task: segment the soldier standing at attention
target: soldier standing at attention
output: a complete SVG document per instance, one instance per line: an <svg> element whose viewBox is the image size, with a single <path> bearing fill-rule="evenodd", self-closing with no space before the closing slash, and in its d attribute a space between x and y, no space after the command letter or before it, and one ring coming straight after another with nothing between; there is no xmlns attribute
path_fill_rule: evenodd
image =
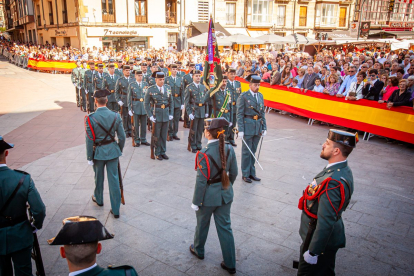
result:
<svg viewBox="0 0 414 276"><path fill-rule="evenodd" d="M204 122L204 118L207 118L209 114L208 105L205 104L205 97L207 92L208 94L208 89L200 82L201 78L201 72L198 70L194 70L192 73L193 77L193 81L185 90L185 107L189 117L189 121L194 120L193 126L194 136L191 142L191 148L193 153L196 153L197 151L202 149L201 138L202 140Z"/></svg>
<svg viewBox="0 0 414 276"><path fill-rule="evenodd" d="M148 78L150 75L147 71L147 62L146 64L145 62L141 64L141 68L143 77L143 81L147 82L148 84Z"/></svg>
<svg viewBox="0 0 414 276"><path fill-rule="evenodd" d="M181 112L184 108L184 94L182 82L182 78L178 76L177 71L177 65L173 64L171 66L171 76L166 78L166 84L170 86L172 94L173 100L174 111L173 112L173 117L174 117L172 121L170 121L169 128L169 133L170 141L176 140L180 140L177 135L178 129L179 120L181 116Z"/></svg>
<svg viewBox="0 0 414 276"><path fill-rule="evenodd" d="M193 72L195 68L195 64L194 63L190 63L189 66L189 70L188 74L184 75L183 80L183 88L184 92L188 85L190 85L193 81ZM184 128L189 128L190 125L190 121L188 117L187 108L185 108L184 117L184 125L183 123Z"/></svg>
<svg viewBox="0 0 414 276"><path fill-rule="evenodd" d="M238 173L237 162L234 150L231 146L225 144L225 132L223 128L229 126L229 122L225 118L205 119L204 131L204 135L208 140L207 146L197 153L196 157L197 173L195 188L191 207L196 211L197 225L195 229L194 242L190 247L190 252L200 259L204 259L204 247L207 239L211 217L214 213L214 218L224 260L220 266L231 274L236 274L236 259L234 239L231 225L230 210L234 195L233 190L233 185Z"/></svg>
<svg viewBox="0 0 414 276"><path fill-rule="evenodd" d="M81 77L80 75L82 67L81 67L82 65L80 60L77 60L76 63L77 67L72 70L71 79L72 82L75 87L75 88L77 107L80 107L80 102L81 100L80 95L81 91L80 86L81 79L79 78Z"/></svg>
<svg viewBox="0 0 414 276"><path fill-rule="evenodd" d="M123 76L118 79L115 86L115 97L120 107L120 111L122 118L124 129L126 133L126 137L129 138L131 134L132 129L131 126L131 119L128 113L127 99L128 89L130 82L130 66L128 65L124 65L123 68Z"/></svg>
<svg viewBox="0 0 414 276"><path fill-rule="evenodd" d="M96 112L92 113L85 117L86 137L86 148L88 164L93 166L95 174L95 190L91 200L99 206L103 206L103 196L104 170L106 165L111 205L111 212L115 218L119 218L119 212L121 201L121 195L119 181L118 169L119 155L121 157L125 142L125 134L121 119L118 113L109 110L106 106L108 100L107 97L111 93L107 90L97 90L95 93L95 102L97 106ZM118 138L118 143L115 139L116 135Z"/></svg>
<svg viewBox="0 0 414 276"><path fill-rule="evenodd" d="M242 149L242 160L241 162L242 178L245 182L250 183L253 181L260 181L260 178L256 177L255 160L246 146L247 145L254 154L256 153L257 147L261 137L266 135L266 124L264 106L264 100L263 96L259 91L261 77L253 74L247 77L246 80L250 82L249 85L250 89L239 96L237 103L237 122L239 130L238 137L245 140L246 144L243 142Z"/></svg>
<svg viewBox="0 0 414 276"><path fill-rule="evenodd" d="M115 86L119 76L115 74L115 65L113 64L109 64L108 67L108 74L104 74L104 76L101 89L105 89L109 91L111 93L108 97L108 101L107 106L111 111L118 112L119 110L119 106L115 97Z"/></svg>
<svg viewBox="0 0 414 276"><path fill-rule="evenodd" d="M94 112L94 101L93 97L95 89L95 73L96 75L95 67L95 63L93 62L89 62L89 64L90 70L85 71L84 83L84 87L87 98L88 96L89 104L89 108L88 106L90 112Z"/></svg>
<svg viewBox="0 0 414 276"><path fill-rule="evenodd" d="M87 61L84 61L82 62L83 66L84 67L79 70L80 80L80 103L83 111L86 112L86 97L88 96L86 92L84 87L85 79L85 73L88 69L87 68L88 64Z"/></svg>
<svg viewBox="0 0 414 276"><path fill-rule="evenodd" d="M237 106L236 104L239 97L241 93L241 83L235 79L236 74L236 70L232 68L230 68L227 74L228 78L227 87L230 91L231 92L231 96L232 102L231 101L232 109L232 114L233 112L232 118L229 135L228 140L231 145L235 147L237 146L235 143L234 138L234 134L233 130L236 126L237 122Z"/></svg>
<svg viewBox="0 0 414 276"><path fill-rule="evenodd" d="M161 68L159 68L163 73L164 71L165 76L167 77L169 76L169 72L168 67L167 69L164 65L164 61L165 60L161 59L159 61L159 67Z"/></svg>
<svg viewBox="0 0 414 276"><path fill-rule="evenodd" d="M95 77L94 84L95 82L95 87L94 91L102 89L103 83L103 66L104 68L103 64L98 64L98 69L96 73L95 72Z"/></svg>
<svg viewBox="0 0 414 276"><path fill-rule="evenodd" d="M145 107L147 114L151 121L155 123L155 136L157 140L155 151L156 159L162 161L163 159L167 160L170 158L165 154L166 150L166 143L168 132L168 127L169 121L173 119L173 104L171 94L171 90L170 86L164 84L165 77L164 73L160 71L155 71L152 75L156 82L156 85L150 86L145 94Z"/></svg>
<svg viewBox="0 0 414 276"><path fill-rule="evenodd" d="M176 63L178 67L178 71L177 75L183 78L185 75L186 75L184 71L182 71L182 63L181 61L177 61Z"/></svg>
<svg viewBox="0 0 414 276"><path fill-rule="evenodd" d="M31 253L34 239L33 234L37 229L41 230L46 213L46 208L38 192L32 179L28 173L8 168L6 164L6 159L9 153L8 149L13 149L15 145L7 143L0 135L0 188L1 186L0 198L0 275L8 276L13 274L13 268L15 275L32 275L32 270ZM28 219L26 205L28 202L30 206L30 210L34 220L32 226Z"/></svg>
<svg viewBox="0 0 414 276"><path fill-rule="evenodd" d="M138 70L135 73L135 81L131 82L128 88L128 110L129 116L134 117L134 125L135 131L134 135L135 139L135 146L138 147L142 144L147 146L151 145L147 142L146 135L147 114L145 110L144 101L145 94L149 85L145 82L143 82L143 78L142 71Z"/></svg>
<svg viewBox="0 0 414 276"><path fill-rule="evenodd" d="M350 202L354 187L352 171L348 165L347 159L358 141L357 134L331 129L328 134L328 137L322 147L320 157L328 161L328 165L316 176L311 184L306 188L302 197L299 201L299 207L302 211L299 233L303 242L301 246L299 266L297 275L335 275L335 264L336 254L339 248L344 248L346 241L344 224L341 216Z"/></svg>
<svg viewBox="0 0 414 276"><path fill-rule="evenodd" d="M63 226L55 238L49 239L48 242L51 245L63 245L60 248L60 253L61 257L66 259L71 276L75 275L80 276L123 276L127 275L132 276L138 276L138 275L134 268L128 265L116 266L109 265L108 268L102 268L96 264L96 255L101 253L102 245L99 241L111 239L115 236L110 234L100 221L93 217L89 216L78 216L76 217L70 217L63 220Z"/></svg>
<svg viewBox="0 0 414 276"><path fill-rule="evenodd" d="M147 79L147 84L148 82L149 86L152 86L156 84L155 78L153 77L155 72L159 71L158 70L158 67L156 63L153 63L151 67L151 75L149 75ZM165 77L165 74L164 75Z"/></svg>
<svg viewBox="0 0 414 276"><path fill-rule="evenodd" d="M108 74L108 61L109 63L108 59L104 59L106 60L103 60L104 67L103 71L103 75Z"/></svg>
<svg viewBox="0 0 414 276"><path fill-rule="evenodd" d="M123 61L122 59L118 59L118 68L116 68L115 73L116 74L120 77L123 77L124 76L123 71Z"/></svg>

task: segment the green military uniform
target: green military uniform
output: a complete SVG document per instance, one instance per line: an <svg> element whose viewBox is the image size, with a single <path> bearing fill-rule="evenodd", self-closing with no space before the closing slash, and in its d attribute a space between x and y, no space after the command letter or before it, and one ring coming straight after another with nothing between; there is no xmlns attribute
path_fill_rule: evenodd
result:
<svg viewBox="0 0 414 276"><path fill-rule="evenodd" d="M179 120L181 116L181 108L184 104L184 96L183 83L183 79L177 75L175 78L172 76L167 77L165 81L165 83L171 87L171 91L173 100L174 111L173 112L173 120L170 121L169 128L169 134L170 138L177 139Z"/></svg>
<svg viewBox="0 0 414 276"><path fill-rule="evenodd" d="M168 68L164 67L160 67L160 71L161 69L162 73L163 71L166 77L169 76L169 72Z"/></svg>
<svg viewBox="0 0 414 276"><path fill-rule="evenodd" d="M168 132L168 126L170 119L173 115L173 103L171 95L171 89L169 85L164 84L162 88L162 93L157 85L150 86L145 94L145 109L149 118L153 117L156 120L155 125L155 136L157 140L155 151L155 155L157 156L158 160L163 160L158 157L165 155L166 149L166 143ZM158 74L164 76L164 74L159 72L154 72L154 74Z"/></svg>
<svg viewBox="0 0 414 276"><path fill-rule="evenodd" d="M145 93L149 85L145 82L137 83L139 82L135 81L131 82L128 88L128 110L133 112L135 133L134 132L135 142L137 146L141 143L147 143L146 134L147 114L145 109L144 102Z"/></svg>
<svg viewBox="0 0 414 276"><path fill-rule="evenodd" d="M119 266L113 266L111 265L107 267L109 268L103 268L97 265L93 268L92 269L82 273L78 274L78 276L126 276L124 275L138 276L138 274L132 266L125 265ZM126 271L128 271L128 275L127 273Z"/></svg>
<svg viewBox="0 0 414 276"><path fill-rule="evenodd" d="M84 89L89 102L89 107L88 107L90 112L94 112L94 100L93 96L95 89L95 74L98 73L94 70L93 70L89 69L91 70L86 70L84 77Z"/></svg>
<svg viewBox="0 0 414 276"><path fill-rule="evenodd" d="M108 100L107 107L111 110L117 112L119 111L119 106L116 99L115 94L115 87L116 83L119 78L119 76L115 74L111 76L109 73L105 74L103 80L101 89L106 89L112 94L108 96Z"/></svg>
<svg viewBox="0 0 414 276"><path fill-rule="evenodd" d="M82 69L81 67L77 67L73 69L71 75L71 80L75 88L76 97L77 107L80 107L81 105L81 95L80 97L81 89L81 78L80 74Z"/></svg>
<svg viewBox="0 0 414 276"><path fill-rule="evenodd" d="M127 99L128 89L130 83L132 79L121 76L117 81L115 87L115 96L116 100L119 104L120 100L123 104L120 108L124 129L128 136L130 135L132 130L131 125L131 119L128 113Z"/></svg>
<svg viewBox="0 0 414 276"><path fill-rule="evenodd" d="M193 81L185 90L185 107L188 114L192 114L194 117L193 129L194 133L194 137L192 137L191 146L193 153L197 150L201 150L202 146L201 141L203 133L204 120L209 112L208 107L205 103L205 97L207 92L208 94L208 89L200 82L197 86Z"/></svg>
<svg viewBox="0 0 414 276"><path fill-rule="evenodd" d="M82 70L79 71L80 77L80 103L84 112L86 112L86 100L87 94L84 87L85 79L85 73L88 69L87 70L87 66L83 66L85 67L80 69Z"/></svg>
<svg viewBox="0 0 414 276"><path fill-rule="evenodd" d="M41 230L46 213L46 208L40 196L30 175L25 172L10 169L5 164L1 164L0 171L0 275L13 275L12 261L13 263L15 275L32 275L31 252L34 240L33 233L33 229L27 217L27 213L26 204L29 203L31 213L34 219L33 226ZM5 142L0 135L0 154L14 146ZM6 207L6 203L21 182L21 185Z"/></svg>
<svg viewBox="0 0 414 276"><path fill-rule="evenodd" d="M225 145L224 149L227 161L226 168L230 182L228 189L223 189L223 185L221 181L221 160L219 148L219 141L214 141L208 143L200 152L196 157L197 167L197 172L196 181L192 204L200 208L196 211L197 224L194 237L194 251L199 258L204 258L205 251L204 249L208 234L211 217L214 213L214 219L225 265L229 268L235 269L236 263L235 248L234 239L231 227L230 210L234 195L233 188L233 184L238 174L237 162L234 150L230 145ZM208 175L208 169L206 156L210 165L210 179L207 179ZM214 120L225 120L223 119L211 119Z"/></svg>
<svg viewBox="0 0 414 276"><path fill-rule="evenodd" d="M190 85L193 81L193 76L192 72L187 73L189 74L184 74L183 79L183 86L184 92L188 85ZM184 117L184 127L185 127L189 128L190 124L190 122L188 118L187 108L185 108Z"/></svg>
<svg viewBox="0 0 414 276"><path fill-rule="evenodd" d="M147 83L148 81L149 86L152 86L156 84L155 78L151 77L153 76L148 76L147 79Z"/></svg>
<svg viewBox="0 0 414 276"><path fill-rule="evenodd" d="M227 89L229 89L231 93L232 103L231 101L233 117L232 118L232 125L230 128L230 133L228 139L232 144L235 144L234 138L234 134L233 129L236 127L237 123L237 101L239 97L241 94L241 84L240 82L236 80L232 82L228 79L227 85Z"/></svg>
<svg viewBox="0 0 414 276"><path fill-rule="evenodd" d="M255 154L262 134L266 131L267 127L266 124L264 106L264 100L263 96L260 92L254 93L249 90L239 96L237 103L237 122L239 131L244 133L244 139L251 151ZM243 177L250 178L251 176L256 177L255 160L246 146L243 142L242 149L242 155L241 168Z"/></svg>
<svg viewBox="0 0 414 276"><path fill-rule="evenodd" d="M104 169L106 165L112 211L114 215L119 215L119 211L121 202L121 196L119 184L118 166L119 158L122 154L122 152L125 142L125 134L121 119L118 113L111 111L106 107L101 107L96 110L96 112L89 115L85 123L86 127L86 145L87 161L93 161L93 167L95 174L95 187L94 196L98 205L103 205L103 199ZM118 141L117 143L113 137L118 136ZM96 93L100 91L108 91L106 90L98 90ZM94 136L96 140L92 140ZM92 134L93 129L94 135Z"/></svg>
<svg viewBox="0 0 414 276"><path fill-rule="evenodd" d="M147 72L148 73L143 72L143 81L144 81L148 83L148 78L151 77L151 74Z"/></svg>
<svg viewBox="0 0 414 276"><path fill-rule="evenodd" d="M95 78L94 82L95 86L95 90L93 91L98 90L102 89L103 85L104 76L103 73L99 73L98 70L95 74Z"/></svg>
<svg viewBox="0 0 414 276"><path fill-rule="evenodd" d="M122 65L123 67L122 63L118 63L118 68L115 69L115 74L119 76L119 77L123 77L124 76L122 68Z"/></svg>
<svg viewBox="0 0 414 276"><path fill-rule="evenodd" d="M218 118L219 113L221 112L221 117L225 118L228 122L232 122L233 118L232 105L232 99L230 90L226 88L223 90L220 88L214 95L214 97L209 99L211 103L210 105L214 107L214 101L215 99L216 107L217 109L215 114L213 114L214 118ZM226 135L226 139L228 140L230 136L229 134L231 131L231 126L227 126L225 127L224 127ZM225 102L227 95L229 96L226 102Z"/></svg>

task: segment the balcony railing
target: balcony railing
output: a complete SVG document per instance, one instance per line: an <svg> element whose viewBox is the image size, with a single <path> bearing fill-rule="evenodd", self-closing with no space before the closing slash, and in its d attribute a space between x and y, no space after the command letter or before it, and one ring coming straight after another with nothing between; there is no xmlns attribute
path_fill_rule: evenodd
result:
<svg viewBox="0 0 414 276"><path fill-rule="evenodd" d="M176 16L176 12L171 12L167 11L166 14L166 23L169 24L175 24L177 23Z"/></svg>
<svg viewBox="0 0 414 276"><path fill-rule="evenodd" d="M102 22L109 23L115 23L115 11L113 9L105 10L107 9L102 9Z"/></svg>
<svg viewBox="0 0 414 276"><path fill-rule="evenodd" d="M138 23L147 23L147 18L144 14L143 16L141 15L136 15L135 18L135 22Z"/></svg>

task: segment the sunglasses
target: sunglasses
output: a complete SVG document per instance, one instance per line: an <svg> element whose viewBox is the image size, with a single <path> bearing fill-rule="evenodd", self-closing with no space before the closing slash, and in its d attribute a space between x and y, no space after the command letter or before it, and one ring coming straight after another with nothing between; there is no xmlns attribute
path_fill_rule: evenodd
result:
<svg viewBox="0 0 414 276"><path fill-rule="evenodd" d="M352 73L356 71L353 70L349 70L348 72Z"/></svg>
<svg viewBox="0 0 414 276"><path fill-rule="evenodd" d="M377 77L375 76L377 75L374 74L370 75L370 77Z"/></svg>

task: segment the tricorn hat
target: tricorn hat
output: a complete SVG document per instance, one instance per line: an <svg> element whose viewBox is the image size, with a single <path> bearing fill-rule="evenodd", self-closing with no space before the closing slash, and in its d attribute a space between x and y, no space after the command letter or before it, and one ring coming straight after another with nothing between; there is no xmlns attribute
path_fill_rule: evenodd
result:
<svg viewBox="0 0 414 276"><path fill-rule="evenodd" d="M104 89L100 90L95 90L94 95L95 98L100 98L105 97L111 94L107 89Z"/></svg>
<svg viewBox="0 0 414 276"><path fill-rule="evenodd" d="M135 75L142 75L143 74L142 70L136 70L135 73Z"/></svg>
<svg viewBox="0 0 414 276"><path fill-rule="evenodd" d="M191 71L191 74L194 74L192 75L197 74L201 74L201 71L196 69L195 69Z"/></svg>
<svg viewBox="0 0 414 276"><path fill-rule="evenodd" d="M228 71L228 73L236 73L236 69L232 68L229 68Z"/></svg>
<svg viewBox="0 0 414 276"><path fill-rule="evenodd" d="M2 152L8 149L14 148L14 144L10 144L5 141L1 135L0 138L0 152Z"/></svg>
<svg viewBox="0 0 414 276"><path fill-rule="evenodd" d="M128 70L130 70L131 69L129 65L123 65L123 69Z"/></svg>
<svg viewBox="0 0 414 276"><path fill-rule="evenodd" d="M49 245L67 245L82 244L91 243L104 240L111 239L115 236L110 234L106 228L102 224L99 220L94 217L88 216L76 216L74 217L70 217L63 220L63 226L57 235L53 238L48 240Z"/></svg>
<svg viewBox="0 0 414 276"><path fill-rule="evenodd" d="M104 66L104 64L100 63L99 65L98 63L98 68L103 68Z"/></svg>
<svg viewBox="0 0 414 276"><path fill-rule="evenodd" d="M164 72L160 71L156 71L152 73L152 77L155 78L165 78L165 76Z"/></svg>
<svg viewBox="0 0 414 276"><path fill-rule="evenodd" d="M171 64L170 66L173 70L175 68L176 69L179 67L175 64Z"/></svg>
<svg viewBox="0 0 414 276"><path fill-rule="evenodd" d="M252 74L248 76L247 75L246 80L249 81L251 83L260 83L261 79L258 75L254 74Z"/></svg>
<svg viewBox="0 0 414 276"><path fill-rule="evenodd" d="M229 122L224 118L222 117L218 117L220 118L208 118L204 120L204 128L209 130L212 129L216 129L221 128L227 126L229 126Z"/></svg>
<svg viewBox="0 0 414 276"><path fill-rule="evenodd" d="M340 130L330 129L328 135L328 139L334 142L339 143L343 145L355 148L358 141L359 141L358 137L358 133L352 133Z"/></svg>
<svg viewBox="0 0 414 276"><path fill-rule="evenodd" d="M115 68L115 64L110 64L109 63L108 68Z"/></svg>

